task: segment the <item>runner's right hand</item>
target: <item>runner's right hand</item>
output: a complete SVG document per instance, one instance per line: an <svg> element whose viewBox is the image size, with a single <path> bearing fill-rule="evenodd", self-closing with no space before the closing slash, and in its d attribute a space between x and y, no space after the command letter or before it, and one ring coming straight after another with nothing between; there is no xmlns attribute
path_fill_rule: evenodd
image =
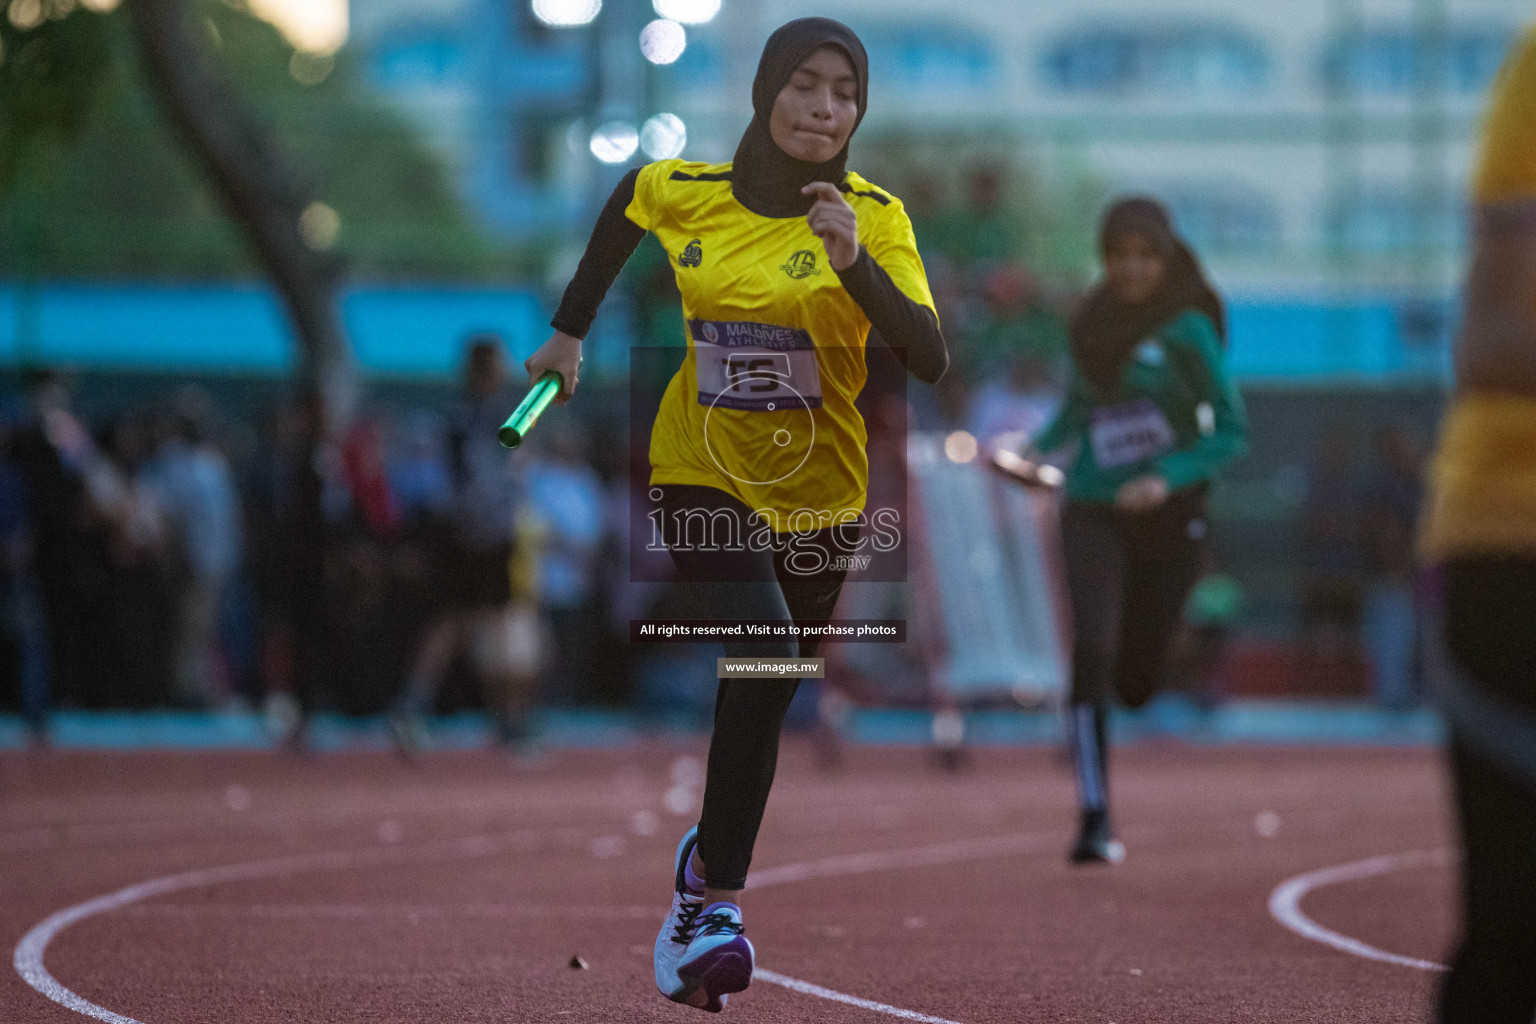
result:
<svg viewBox="0 0 1536 1024"><path fill-rule="evenodd" d="M1124 511L1135 513L1143 513L1153 511L1167 501L1170 491L1167 480L1158 474L1146 474L1128 481L1119 488L1115 500L1116 507Z"/></svg>
<svg viewBox="0 0 1536 1024"><path fill-rule="evenodd" d="M556 330L549 339L525 361L530 383L536 383L546 371L555 370L562 376L562 390L555 400L556 404L563 405L573 396L578 380L578 374L582 358L581 354L582 340Z"/></svg>

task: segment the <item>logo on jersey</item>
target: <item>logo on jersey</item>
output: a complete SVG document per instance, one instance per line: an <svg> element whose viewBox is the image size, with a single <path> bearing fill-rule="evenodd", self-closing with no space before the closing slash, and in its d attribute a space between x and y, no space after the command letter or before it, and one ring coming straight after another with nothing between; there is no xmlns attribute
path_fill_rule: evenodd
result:
<svg viewBox="0 0 1536 1024"><path fill-rule="evenodd" d="M795 252L781 268L789 276L793 279L803 279L809 276L817 275L821 272L816 266L816 255L810 250L804 249Z"/></svg>
<svg viewBox="0 0 1536 1024"><path fill-rule="evenodd" d="M679 265L685 267L699 267L702 261L702 249L700 239L696 238L688 243L678 258Z"/></svg>

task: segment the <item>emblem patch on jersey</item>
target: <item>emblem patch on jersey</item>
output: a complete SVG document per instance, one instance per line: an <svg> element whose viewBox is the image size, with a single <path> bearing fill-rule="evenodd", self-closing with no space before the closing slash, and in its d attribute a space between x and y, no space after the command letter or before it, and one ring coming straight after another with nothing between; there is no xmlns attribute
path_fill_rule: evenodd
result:
<svg viewBox="0 0 1536 1024"><path fill-rule="evenodd" d="M679 265L685 267L699 267L702 262L702 253L701 240L696 238L689 242L678 257Z"/></svg>
<svg viewBox="0 0 1536 1024"><path fill-rule="evenodd" d="M787 274L794 279L801 279L814 275L819 275L820 271L816 266L816 256L811 250L803 249L795 252L781 268Z"/></svg>

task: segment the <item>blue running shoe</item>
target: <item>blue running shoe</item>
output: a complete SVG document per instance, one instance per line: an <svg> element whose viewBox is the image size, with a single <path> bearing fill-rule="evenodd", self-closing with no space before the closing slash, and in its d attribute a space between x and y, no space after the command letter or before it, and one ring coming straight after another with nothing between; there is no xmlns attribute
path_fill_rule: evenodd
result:
<svg viewBox="0 0 1536 1024"><path fill-rule="evenodd" d="M671 910L658 935L654 950L654 971L658 990L670 1000L717 1013L724 1008L727 994L745 989L750 981L754 959L752 947L743 934L740 911L734 904L716 903L705 909L702 894L688 887L684 871L697 843L696 826L683 837L676 852L674 893Z"/></svg>
<svg viewBox="0 0 1536 1024"><path fill-rule="evenodd" d="M713 1012L723 1009L728 994L744 990L749 986L754 968L754 949L745 935L739 907L732 903L718 902L707 906L695 921L694 935L683 955L683 962L676 968L686 994L680 1001Z"/></svg>

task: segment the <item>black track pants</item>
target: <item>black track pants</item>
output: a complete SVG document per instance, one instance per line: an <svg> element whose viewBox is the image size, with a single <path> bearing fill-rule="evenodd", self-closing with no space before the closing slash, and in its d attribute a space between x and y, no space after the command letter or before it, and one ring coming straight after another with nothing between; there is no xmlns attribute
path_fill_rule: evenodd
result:
<svg viewBox="0 0 1536 1024"><path fill-rule="evenodd" d="M1069 503L1063 512L1062 525L1064 558L1073 622L1072 702L1078 704L1106 705L1113 694L1130 707L1142 706L1166 683L1171 649L1187 596L1203 572L1205 521L1205 488L1201 486L1177 492L1155 511L1139 514L1123 513L1103 504Z"/></svg>
<svg viewBox="0 0 1536 1024"><path fill-rule="evenodd" d="M670 528L682 524L681 532L664 528L665 543L687 591L688 604L697 618L790 620L801 625L820 624L830 619L847 571L830 566L833 558L853 551L857 527L831 527L796 539L794 549L752 551L743 541L751 532L752 510L733 497L712 487L665 485L658 503ZM799 684L799 679L723 679L719 681L699 832L699 853L712 889L743 888L775 771L782 721ZM731 641L723 644L725 657L814 657L819 640Z"/></svg>
<svg viewBox="0 0 1536 1024"><path fill-rule="evenodd" d="M1449 757L1463 850L1462 873L1464 932L1441 991L1441 1024L1530 1024L1536 1016L1536 782L1486 754L1474 740L1452 729ZM1536 722L1536 560L1488 559L1453 560L1446 568L1445 645L1463 680L1517 715Z"/></svg>

